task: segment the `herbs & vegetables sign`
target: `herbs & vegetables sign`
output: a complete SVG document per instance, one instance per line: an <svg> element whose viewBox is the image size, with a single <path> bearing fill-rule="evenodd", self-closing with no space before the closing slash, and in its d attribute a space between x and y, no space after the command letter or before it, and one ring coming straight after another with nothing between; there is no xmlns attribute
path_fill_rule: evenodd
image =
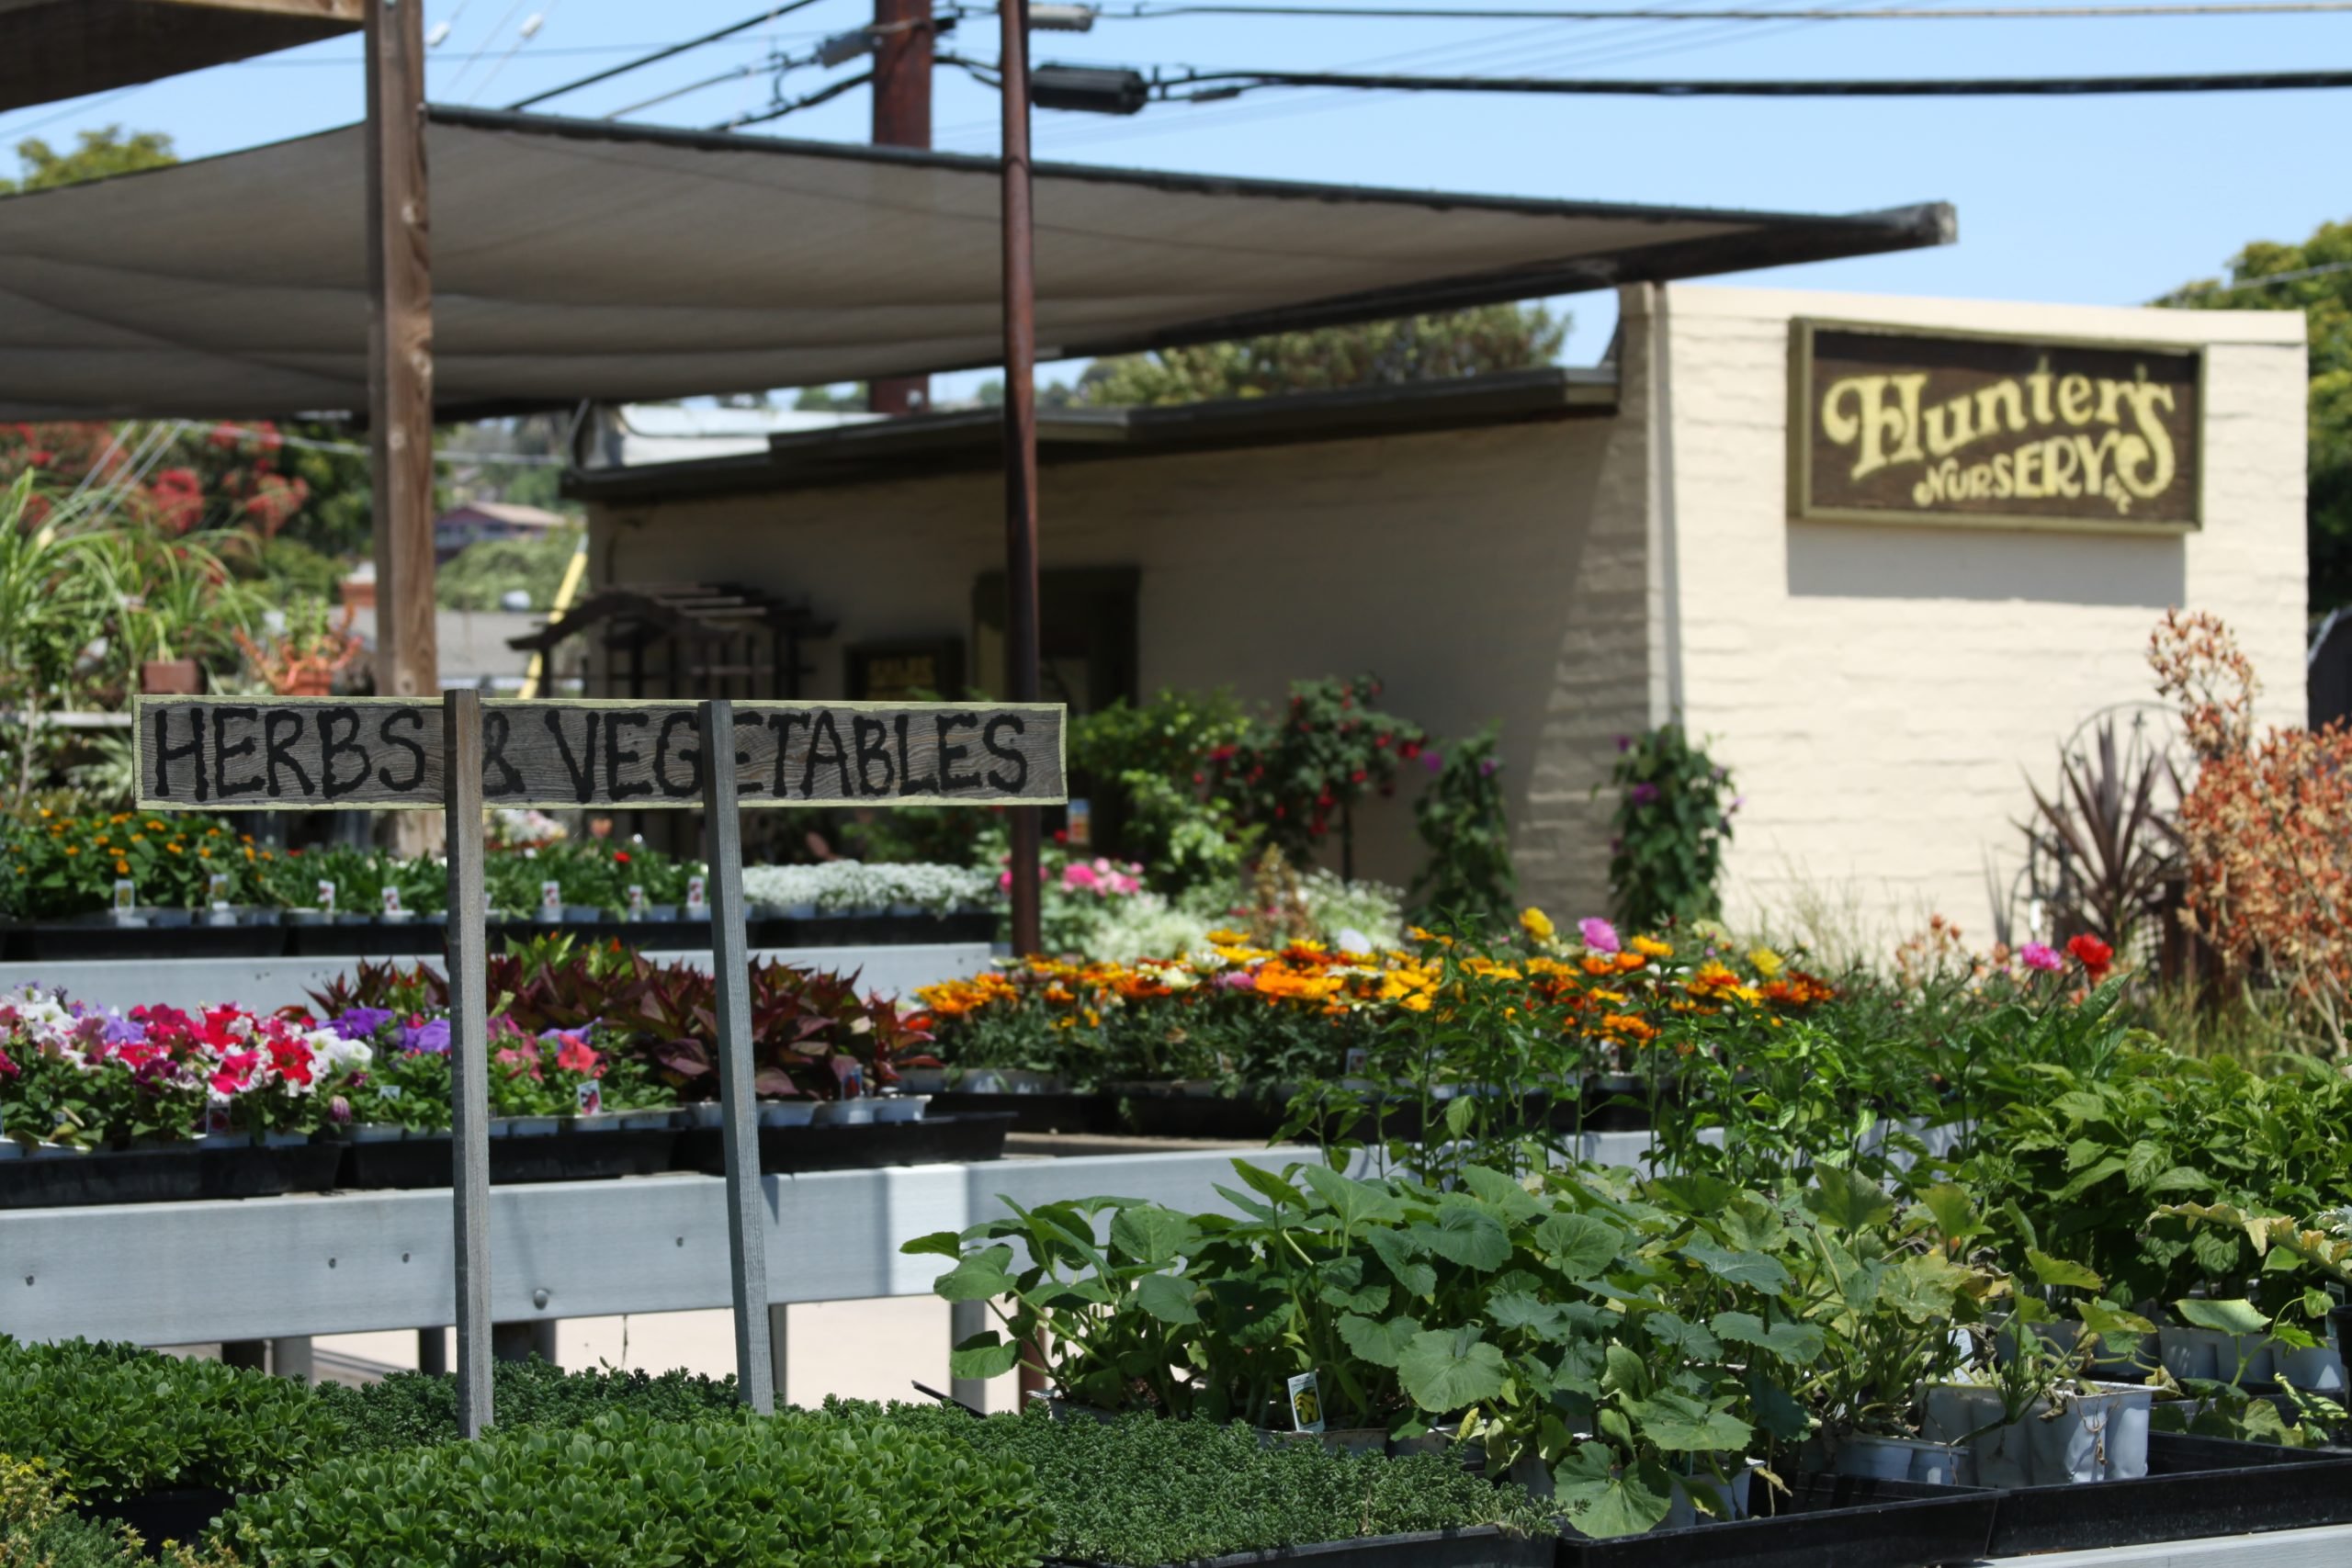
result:
<svg viewBox="0 0 2352 1568"><path fill-rule="evenodd" d="M2053 526L2109 531L2177 531L2200 523L2202 352L2193 349L1898 331L1798 320L1792 344L1792 513L1798 518Z"/></svg>
<svg viewBox="0 0 2352 1568"><path fill-rule="evenodd" d="M142 699L136 707L141 807L442 809L446 802L442 704L405 699ZM1064 799L1062 708L1052 705L741 703L733 705L735 792L741 806L1050 803ZM541 808L700 807L705 784L695 704L493 700L482 704L482 797L488 806Z"/></svg>

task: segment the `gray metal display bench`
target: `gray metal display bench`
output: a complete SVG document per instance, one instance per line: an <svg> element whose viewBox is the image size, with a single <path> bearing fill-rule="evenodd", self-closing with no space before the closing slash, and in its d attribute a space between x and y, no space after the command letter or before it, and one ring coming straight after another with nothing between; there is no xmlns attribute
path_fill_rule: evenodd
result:
<svg viewBox="0 0 2352 1568"><path fill-rule="evenodd" d="M1985 1568L2346 1568L2352 1563L2352 1525L2324 1528L1990 1560Z"/></svg>

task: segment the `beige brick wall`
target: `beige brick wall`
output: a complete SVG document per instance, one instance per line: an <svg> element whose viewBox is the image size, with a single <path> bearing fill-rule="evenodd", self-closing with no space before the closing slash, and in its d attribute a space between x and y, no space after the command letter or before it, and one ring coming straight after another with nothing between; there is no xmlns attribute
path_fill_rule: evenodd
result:
<svg viewBox="0 0 2352 1568"><path fill-rule="evenodd" d="M2153 623L2171 604L2218 611L2236 628L2267 682L2267 717L2301 722L2304 628L2304 350L2297 316L2055 307L1677 286L1666 294L1675 562L1679 581L1680 700L1690 725L1735 771L1745 798L1731 861L1731 914L1744 922L1818 902L1891 932L1939 909L1988 940L1987 866L2014 873L2029 772L2049 787L2059 740L2103 705L2153 697L2143 654ZM2207 518L2202 533L2175 538L1797 522L1785 516L1788 321L1797 315L2036 334L2208 344Z"/></svg>
<svg viewBox="0 0 2352 1568"><path fill-rule="evenodd" d="M1635 422L1589 419L1259 449L1048 466L1042 474L1040 549L1046 567L1140 567L1141 689L1229 686L1250 701L1278 699L1295 676L1377 671L1394 709L1449 736L1501 719L1516 850L1530 889L1555 902L1594 908L1603 894L1606 803L1591 798L1619 734L1641 727L1647 710L1642 447ZM1001 488L995 475L974 473L842 489L591 509L595 581L733 580L807 597L841 632L815 652L817 695L843 690L842 646L857 640L968 634L973 581L1003 559ZM1360 871L1402 884L1420 861L1408 808L1418 775L1394 802L1376 802L1359 825Z"/></svg>

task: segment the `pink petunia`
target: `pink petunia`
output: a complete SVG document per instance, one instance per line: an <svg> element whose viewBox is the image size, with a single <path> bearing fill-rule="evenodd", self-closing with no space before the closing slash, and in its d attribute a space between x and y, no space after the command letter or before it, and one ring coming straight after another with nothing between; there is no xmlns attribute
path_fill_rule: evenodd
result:
<svg viewBox="0 0 2352 1568"><path fill-rule="evenodd" d="M1620 952L1622 945L1618 932L1609 921L1599 917L1588 917L1578 922L1578 931L1587 949L1599 953L1614 954Z"/></svg>
<svg viewBox="0 0 2352 1568"><path fill-rule="evenodd" d="M2020 948L2018 955L2021 961L2028 968L2047 973L2057 973L2064 968L2064 961L2056 951L2048 945L2038 942L2029 942Z"/></svg>

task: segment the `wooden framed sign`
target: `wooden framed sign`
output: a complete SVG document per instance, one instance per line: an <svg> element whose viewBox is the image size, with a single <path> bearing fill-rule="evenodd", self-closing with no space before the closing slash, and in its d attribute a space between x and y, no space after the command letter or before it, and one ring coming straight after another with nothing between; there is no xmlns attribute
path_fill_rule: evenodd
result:
<svg viewBox="0 0 2352 1568"><path fill-rule="evenodd" d="M1790 418L1791 513L1802 519L2048 527L2111 532L2177 532L2201 525L2203 354L2197 348L1942 333L1800 319L1792 324Z"/></svg>
<svg viewBox="0 0 2352 1568"><path fill-rule="evenodd" d="M140 698L136 705L140 809L198 807L218 809L444 809L447 747L442 702L396 698ZM1065 799L1063 709L1059 705L743 702L732 705L734 795L741 806L1058 804ZM481 795L486 806L547 809L694 807L703 805L705 787L697 705L690 702L481 701Z"/></svg>

